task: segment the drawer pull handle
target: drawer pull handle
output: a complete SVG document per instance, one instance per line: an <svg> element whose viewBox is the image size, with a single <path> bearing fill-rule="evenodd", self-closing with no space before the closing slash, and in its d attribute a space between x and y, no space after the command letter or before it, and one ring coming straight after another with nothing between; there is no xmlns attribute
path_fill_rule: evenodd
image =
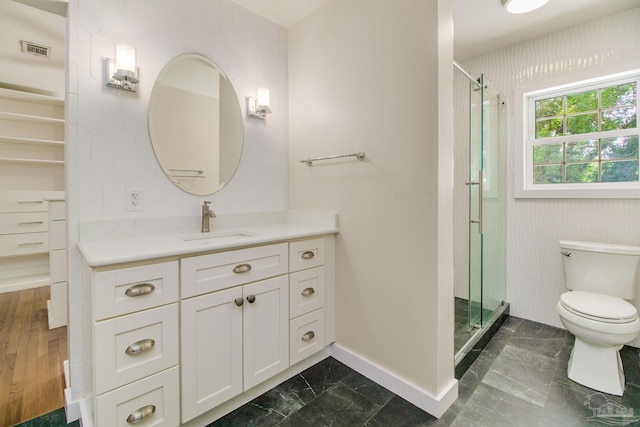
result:
<svg viewBox="0 0 640 427"><path fill-rule="evenodd" d="M33 242L21 243L17 245L19 246L26 246L41 245L45 243L41 241L39 242Z"/></svg>
<svg viewBox="0 0 640 427"><path fill-rule="evenodd" d="M301 294L303 296L309 296L315 293L315 292L314 288L309 287L309 288L304 289Z"/></svg>
<svg viewBox="0 0 640 427"><path fill-rule="evenodd" d="M132 412L126 419L127 423L134 424L138 423L142 421L146 418L154 414L156 409L156 405L147 405Z"/></svg>
<svg viewBox="0 0 640 427"><path fill-rule="evenodd" d="M154 339L145 339L136 342L127 347L125 351L126 354L132 356L149 350L154 347L155 343Z"/></svg>
<svg viewBox="0 0 640 427"><path fill-rule="evenodd" d="M302 341L306 342L311 340L315 337L315 333L312 331L310 331L306 333L302 336Z"/></svg>
<svg viewBox="0 0 640 427"><path fill-rule="evenodd" d="M19 225L29 225L42 224L45 222L41 221L32 221L28 222L21 222L17 224Z"/></svg>
<svg viewBox="0 0 640 427"><path fill-rule="evenodd" d="M44 201L42 200L33 200L31 201L18 201L19 204L37 204L44 203Z"/></svg>
<svg viewBox="0 0 640 427"><path fill-rule="evenodd" d="M235 301L234 299L235 304L239 307L243 305L244 301L244 299L242 298L235 298Z"/></svg>
<svg viewBox="0 0 640 427"><path fill-rule="evenodd" d="M155 290L155 285L148 283L144 283L140 284L137 284L130 287L125 291L125 294L130 297L136 297L142 295L149 294Z"/></svg>
<svg viewBox="0 0 640 427"><path fill-rule="evenodd" d="M251 265L249 264L241 264L234 267L233 270L234 273L242 273L249 272L251 269Z"/></svg>
<svg viewBox="0 0 640 427"><path fill-rule="evenodd" d="M313 251L306 251L302 253L301 258L305 260L308 260L314 258L315 255Z"/></svg>
<svg viewBox="0 0 640 427"><path fill-rule="evenodd" d="M254 303L256 299L256 296L254 295L251 295L247 296L247 301L250 303Z"/></svg>

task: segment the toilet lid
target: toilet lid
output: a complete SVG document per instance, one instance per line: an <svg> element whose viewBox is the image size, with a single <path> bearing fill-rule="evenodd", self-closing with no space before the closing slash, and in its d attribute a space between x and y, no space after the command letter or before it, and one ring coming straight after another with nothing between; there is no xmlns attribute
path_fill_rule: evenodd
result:
<svg viewBox="0 0 640 427"><path fill-rule="evenodd" d="M611 323L625 323L633 321L637 318L637 310L632 304L620 298L604 295L581 291L570 291L561 295L561 304L567 309L581 316L595 320L599 320Z"/></svg>

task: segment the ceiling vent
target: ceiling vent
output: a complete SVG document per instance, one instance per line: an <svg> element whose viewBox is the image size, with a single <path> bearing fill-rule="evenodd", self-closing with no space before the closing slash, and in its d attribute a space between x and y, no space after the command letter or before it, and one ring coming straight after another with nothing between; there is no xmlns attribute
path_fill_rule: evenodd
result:
<svg viewBox="0 0 640 427"><path fill-rule="evenodd" d="M23 53L31 54L36 56L50 58L51 56L51 49L50 47L34 43L23 40L21 40L21 45Z"/></svg>

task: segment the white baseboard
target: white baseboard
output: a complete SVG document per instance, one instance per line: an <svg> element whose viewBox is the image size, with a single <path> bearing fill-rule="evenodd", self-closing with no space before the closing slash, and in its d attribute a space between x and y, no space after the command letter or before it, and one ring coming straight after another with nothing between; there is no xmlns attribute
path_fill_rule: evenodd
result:
<svg viewBox="0 0 640 427"><path fill-rule="evenodd" d="M69 361L65 360L63 363L63 368L65 384L64 394L65 402L65 411L67 423L80 419L81 414L79 401L73 401L70 383L69 368Z"/></svg>
<svg viewBox="0 0 640 427"><path fill-rule="evenodd" d="M458 394L458 380L452 379L448 386L437 396L434 396L422 389L396 376L392 373L370 361L347 349L337 344L331 345L331 355L336 359L347 366L386 388L392 392L437 418L441 417L457 398Z"/></svg>
<svg viewBox="0 0 640 427"><path fill-rule="evenodd" d="M25 277L6 279L0 280L0 293L12 292L35 288L49 286L50 282L50 278L48 274L37 274L39 275L25 276Z"/></svg>
<svg viewBox="0 0 640 427"><path fill-rule="evenodd" d="M53 311L51 305L51 300L47 300L48 321L48 325L49 329L53 329L67 325L67 321L66 317L62 318L54 318Z"/></svg>

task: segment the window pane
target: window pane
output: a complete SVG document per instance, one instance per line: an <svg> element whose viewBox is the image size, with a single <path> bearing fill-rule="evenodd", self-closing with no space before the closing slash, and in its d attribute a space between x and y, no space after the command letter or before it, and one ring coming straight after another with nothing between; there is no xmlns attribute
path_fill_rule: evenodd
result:
<svg viewBox="0 0 640 427"><path fill-rule="evenodd" d="M601 140L601 159L638 159L638 146L639 138L636 134L632 136L606 139Z"/></svg>
<svg viewBox="0 0 640 427"><path fill-rule="evenodd" d="M544 184L563 183L563 165L550 165L548 166L534 166L534 184Z"/></svg>
<svg viewBox="0 0 640 427"><path fill-rule="evenodd" d="M563 119L550 119L548 120L541 120L536 123L536 139L542 138L559 136L563 135Z"/></svg>
<svg viewBox="0 0 640 427"><path fill-rule="evenodd" d="M632 105L637 105L636 92L636 83L629 83L621 85L605 88L602 91L602 109Z"/></svg>
<svg viewBox="0 0 640 427"><path fill-rule="evenodd" d="M637 126L636 119L636 107L629 107L620 109L605 111L603 112L602 127L603 131L607 130L624 129L634 128Z"/></svg>
<svg viewBox="0 0 640 427"><path fill-rule="evenodd" d="M597 89L592 91L584 92L575 94L567 95L567 114L580 112L593 111L598 109L598 93Z"/></svg>
<svg viewBox="0 0 640 427"><path fill-rule="evenodd" d="M540 100L536 101L536 119L555 116L563 115L563 97L555 97L557 98L552 98Z"/></svg>
<svg viewBox="0 0 640 427"><path fill-rule="evenodd" d="M638 160L634 161L602 162L602 175L601 180L604 182L638 182Z"/></svg>
<svg viewBox="0 0 640 427"><path fill-rule="evenodd" d="M585 141L573 143L566 143L566 162L583 162L587 161L598 160L598 140L591 140L589 141Z"/></svg>
<svg viewBox="0 0 640 427"><path fill-rule="evenodd" d="M566 183L581 183L598 182L598 162L593 162L591 163L569 164L566 165Z"/></svg>
<svg viewBox="0 0 640 427"><path fill-rule="evenodd" d="M567 117L567 134L580 134L598 131L598 116L596 112L592 114L583 114Z"/></svg>
<svg viewBox="0 0 640 427"><path fill-rule="evenodd" d="M541 145L533 147L534 153L534 164L563 163L563 144L553 144L551 145Z"/></svg>

